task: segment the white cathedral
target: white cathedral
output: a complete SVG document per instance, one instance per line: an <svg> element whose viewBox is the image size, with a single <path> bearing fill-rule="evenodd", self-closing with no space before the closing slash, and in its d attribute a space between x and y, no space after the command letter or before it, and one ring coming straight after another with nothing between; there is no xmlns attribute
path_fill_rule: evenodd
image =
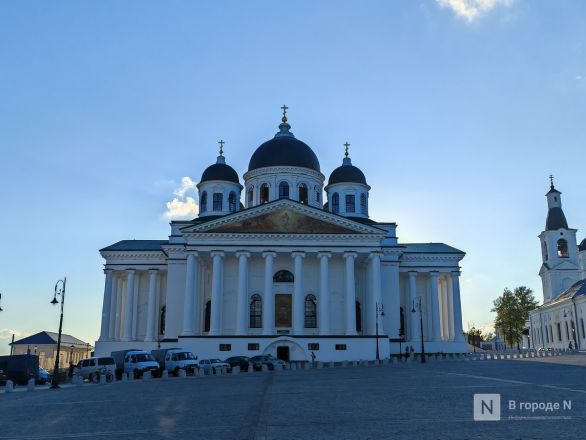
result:
<svg viewBox="0 0 586 440"><path fill-rule="evenodd" d="M379 351L381 359L411 346L418 353L423 339L426 352L460 353L468 351L462 328L459 264L465 253L442 243L399 243L396 233L397 223L375 221L369 218L369 186L362 171L351 163L346 143L346 158L330 175L326 186L315 151L291 133L285 107L278 134L255 149L242 183L236 171L227 164L221 147L216 163L205 169L199 183L199 216L191 221L171 221L171 234L167 240L124 240L99 250L105 261L105 284L100 337L96 344L96 355L104 355L119 349L177 346L189 349L201 358L267 354L286 360L307 361L313 356L322 361L373 359ZM240 202L243 190L245 205Z"/></svg>
<svg viewBox="0 0 586 440"><path fill-rule="evenodd" d="M551 348L562 349L571 348L586 349L586 238L578 246L576 236L577 230L570 228L562 208L561 193L555 188L552 177L550 189L546 195L548 203L548 211L545 230L539 235L542 251L542 264L539 274L542 280L543 296L543 304L529 314L529 326L530 348Z"/></svg>

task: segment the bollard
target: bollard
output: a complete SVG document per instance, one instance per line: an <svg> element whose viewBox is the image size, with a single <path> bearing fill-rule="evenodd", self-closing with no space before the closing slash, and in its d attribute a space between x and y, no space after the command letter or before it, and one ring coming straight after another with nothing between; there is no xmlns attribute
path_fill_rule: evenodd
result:
<svg viewBox="0 0 586 440"><path fill-rule="evenodd" d="M317 363L317 369L322 369L323 367L323 363L319 361Z"/></svg>
<svg viewBox="0 0 586 440"><path fill-rule="evenodd" d="M126 373L122 373L121 376L121 380L122 382L126 382L128 379L128 377Z"/></svg>
<svg viewBox="0 0 586 440"><path fill-rule="evenodd" d="M27 391L34 391L35 389L35 380L34 378L30 378L27 383Z"/></svg>
<svg viewBox="0 0 586 440"><path fill-rule="evenodd" d="M14 391L14 384L12 380L7 380L5 386L5 393L10 393Z"/></svg>
<svg viewBox="0 0 586 440"><path fill-rule="evenodd" d="M105 374L101 374L99 378L99 384L106 384L106 376Z"/></svg>
<svg viewBox="0 0 586 440"><path fill-rule="evenodd" d="M152 379L152 375L150 370L143 372L142 378L144 379L142 380L148 381Z"/></svg>
<svg viewBox="0 0 586 440"><path fill-rule="evenodd" d="M197 372L197 376L200 377L204 377L206 375L205 370L205 369L201 367L199 368L198 368Z"/></svg>
<svg viewBox="0 0 586 440"><path fill-rule="evenodd" d="M291 370L297 370L297 363L292 363L290 367Z"/></svg>
<svg viewBox="0 0 586 440"><path fill-rule="evenodd" d="M240 374L241 368L240 370L240 366L236 366L232 368L232 374L236 375Z"/></svg>
<svg viewBox="0 0 586 440"><path fill-rule="evenodd" d="M328 368L334 368L335 364L335 362L331 362L333 361L329 362Z"/></svg>
<svg viewBox="0 0 586 440"><path fill-rule="evenodd" d="M187 377L187 375L185 369L180 369L177 371L178 375L179 378L183 378Z"/></svg>
<svg viewBox="0 0 586 440"><path fill-rule="evenodd" d="M262 372L268 372L268 366L266 364L262 364L261 369Z"/></svg>
<svg viewBox="0 0 586 440"><path fill-rule="evenodd" d="M163 370L162 374L161 375L161 379L163 380L167 380L169 379L169 375L167 370Z"/></svg>
<svg viewBox="0 0 586 440"><path fill-rule="evenodd" d="M390 359L386 358L382 360L382 364L384 365L388 365L389 364L389 360ZM344 366L343 364L345 363L343 363L342 366Z"/></svg>

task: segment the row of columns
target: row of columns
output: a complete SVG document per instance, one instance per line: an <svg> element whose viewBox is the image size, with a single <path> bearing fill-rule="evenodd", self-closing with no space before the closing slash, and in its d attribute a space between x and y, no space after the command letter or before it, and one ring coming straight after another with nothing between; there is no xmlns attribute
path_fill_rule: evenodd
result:
<svg viewBox="0 0 586 440"><path fill-rule="evenodd" d="M449 280L439 278L440 274L437 270L429 272L430 277L431 297L431 314L432 322L430 340L437 342L444 340L450 340L453 338L454 342L465 342L462 327L462 318L460 296L459 275L461 274L457 271L451 272ZM416 304L418 300L417 295L417 280L418 272L414 271L408 271L408 287L410 304ZM417 319L411 319L410 324L411 340L417 340L421 338L420 327ZM440 296L441 298L441 312L442 316L440 316Z"/></svg>
<svg viewBox="0 0 586 440"><path fill-rule="evenodd" d="M111 269L105 269L105 283L100 336L99 341L118 339L122 341L133 341L134 307L136 269L128 269L124 271L116 271L116 274L125 274L127 283L123 283L123 278L119 276L115 278L115 271ZM158 273L158 269L149 269L149 284L147 304L147 319L145 341L149 342L155 340L156 306L156 294Z"/></svg>
<svg viewBox="0 0 586 440"><path fill-rule="evenodd" d="M198 272L197 252L193 251L187 255L187 263L182 337L194 335L195 316L199 316L198 303L195 299L199 297L198 284L196 277ZM236 326L236 335L247 335L249 260L251 253L247 251L238 251L236 255L238 262L238 276ZM209 336L221 335L222 274L224 252L220 251L211 251L212 263L211 309ZM276 252L266 251L261 254L264 259L263 334L270 335L275 334L273 277ZM292 316L292 330L294 334L302 334L304 330L304 296L303 263L305 252L297 251L291 254L294 261L294 280ZM320 261L320 272L318 314L318 328L321 335L330 335L329 284L329 268L330 252L321 252L317 254ZM356 335L355 303L356 299L355 274L355 266L356 252L344 252L346 281L345 298L346 324L345 329L346 335ZM372 254L372 272L374 291L374 302L381 302L380 254ZM383 333L382 325L379 321L379 332Z"/></svg>

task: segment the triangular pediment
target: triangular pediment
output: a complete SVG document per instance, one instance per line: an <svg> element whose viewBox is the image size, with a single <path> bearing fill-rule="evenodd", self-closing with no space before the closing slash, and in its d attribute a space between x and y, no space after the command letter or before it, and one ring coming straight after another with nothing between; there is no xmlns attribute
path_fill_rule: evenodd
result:
<svg viewBox="0 0 586 440"><path fill-rule="evenodd" d="M191 226L183 229L183 233L228 233L276 234L386 234L383 230L332 214L326 211L287 200L280 200L268 204L255 207L198 225Z"/></svg>
<svg viewBox="0 0 586 440"><path fill-rule="evenodd" d="M579 268L577 265L569 261L562 261L561 263L551 268L551 269L556 270L578 270Z"/></svg>

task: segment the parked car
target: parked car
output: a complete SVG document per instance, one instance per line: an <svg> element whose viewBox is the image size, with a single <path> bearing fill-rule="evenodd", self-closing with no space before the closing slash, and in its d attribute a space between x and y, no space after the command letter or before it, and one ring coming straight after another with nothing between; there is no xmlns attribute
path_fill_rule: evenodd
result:
<svg viewBox="0 0 586 440"><path fill-rule="evenodd" d="M91 382L93 381L93 377L97 370L104 368L110 373L114 374L116 369L116 365L113 357L93 357L89 358L81 359L78 363L74 370L74 373Z"/></svg>
<svg viewBox="0 0 586 440"><path fill-rule="evenodd" d="M225 362L229 364L232 368L238 366L242 370L248 370L250 362L250 358L246 356L234 356L225 360Z"/></svg>
<svg viewBox="0 0 586 440"><path fill-rule="evenodd" d="M111 355L114 359L116 366L116 372L115 376L118 380L121 379L122 373L132 373L136 379L142 376L144 372L149 371L155 377L160 375L160 366L152 354L143 350L122 350L111 352Z"/></svg>
<svg viewBox="0 0 586 440"><path fill-rule="evenodd" d="M253 357L250 359L253 365L254 371L258 371L262 370L262 365L267 365L268 370L274 370L275 368L282 369L285 364L285 362L276 358L271 355L259 355Z"/></svg>
<svg viewBox="0 0 586 440"><path fill-rule="evenodd" d="M45 384L52 381L51 380L52 376L48 371L41 367L39 367L39 371L38 375L37 384Z"/></svg>
<svg viewBox="0 0 586 440"><path fill-rule="evenodd" d="M231 367L229 363L224 362L219 359L204 359L199 361L198 366L199 368L204 370L208 374L215 374L223 367L227 369L227 371L231 371Z"/></svg>
<svg viewBox="0 0 586 440"><path fill-rule="evenodd" d="M11 380L15 384L22 385L26 385L29 379L34 378L36 382L38 378L39 364L39 357L31 354L24 354L22 355L12 355L0 356L0 370L3 370L7 380Z"/></svg>
<svg viewBox="0 0 586 440"><path fill-rule="evenodd" d="M198 362L193 353L181 348L170 348L168 349L162 349L152 350L151 353L159 363L161 371L165 370L177 376L179 374L179 370L184 370L189 374L194 374L197 369Z"/></svg>

